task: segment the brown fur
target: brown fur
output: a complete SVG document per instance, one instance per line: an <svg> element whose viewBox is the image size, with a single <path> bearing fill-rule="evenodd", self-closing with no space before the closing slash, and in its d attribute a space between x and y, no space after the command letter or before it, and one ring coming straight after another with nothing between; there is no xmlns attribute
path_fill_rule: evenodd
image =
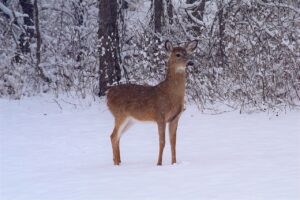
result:
<svg viewBox="0 0 300 200"><path fill-rule="evenodd" d="M131 121L126 121L129 117L141 121L152 121L158 123L159 138L160 142L159 151L158 165L162 165L162 155L165 144L165 131L166 123L169 123L170 139L172 154L172 164L176 162L176 132L179 118L184 108L185 82L185 67L188 61L189 48L177 47L173 48L170 42L168 45L170 52L169 59L167 65L167 75L165 80L156 86L151 86L135 85L131 84L115 86L110 89L107 94L107 104L115 119L115 126L111 138L114 160L114 165L119 165L121 161L120 157L119 142L121 134L130 126ZM181 57L177 57L179 53Z"/></svg>

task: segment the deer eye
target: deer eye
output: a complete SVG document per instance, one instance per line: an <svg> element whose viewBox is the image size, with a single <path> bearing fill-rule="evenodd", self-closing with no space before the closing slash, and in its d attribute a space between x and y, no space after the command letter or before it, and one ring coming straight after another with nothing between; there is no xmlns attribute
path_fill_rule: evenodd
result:
<svg viewBox="0 0 300 200"><path fill-rule="evenodd" d="M177 57L181 57L181 54L177 53L176 56Z"/></svg>

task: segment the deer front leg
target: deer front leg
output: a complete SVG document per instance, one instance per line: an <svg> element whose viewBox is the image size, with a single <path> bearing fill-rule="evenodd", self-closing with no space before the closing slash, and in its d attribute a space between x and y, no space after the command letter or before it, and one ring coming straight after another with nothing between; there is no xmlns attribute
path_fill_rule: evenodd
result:
<svg viewBox="0 0 300 200"><path fill-rule="evenodd" d="M173 120L169 122L169 135L171 147L172 159L172 164L175 164L176 162L176 139L178 123L181 113L179 113Z"/></svg>
<svg viewBox="0 0 300 200"><path fill-rule="evenodd" d="M164 122L159 122L158 124L159 140L159 153L157 165L162 165L163 149L164 151L165 143L165 133L166 123Z"/></svg>
<svg viewBox="0 0 300 200"><path fill-rule="evenodd" d="M176 135L178 123L178 118L177 120L173 120L173 121L169 123L169 135L171 147L172 159L172 164L176 163Z"/></svg>
<svg viewBox="0 0 300 200"><path fill-rule="evenodd" d="M111 142L113 151L113 157L114 165L120 165L121 161L120 152L120 138L123 131L124 133L124 125L126 128L127 124L123 124L128 122L124 122L124 118L116 118L115 121L115 126L112 133L110 137L111 138Z"/></svg>

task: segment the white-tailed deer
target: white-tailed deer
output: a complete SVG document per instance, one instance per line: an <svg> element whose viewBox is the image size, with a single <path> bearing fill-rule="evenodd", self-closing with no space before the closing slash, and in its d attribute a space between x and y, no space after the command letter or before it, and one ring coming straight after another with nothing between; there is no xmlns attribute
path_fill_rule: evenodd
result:
<svg viewBox="0 0 300 200"><path fill-rule="evenodd" d="M172 164L176 163L176 134L179 118L184 109L184 101L186 77L185 69L188 64L192 64L189 60L189 56L197 47L197 41L193 41L186 44L185 47L173 47L170 41L165 41L165 47L169 54L167 65L167 74L165 80L155 86L148 86L128 84L115 86L109 89L107 96L107 104L115 119L115 126L111 135L111 140L113 152L113 160L115 165L119 165L121 163L119 142L121 136L129 127L134 121L149 121L156 122L158 126L159 138L159 153L157 165L162 165L162 159L163 151L165 144L165 134L166 124L169 123L169 129L172 157Z"/></svg>

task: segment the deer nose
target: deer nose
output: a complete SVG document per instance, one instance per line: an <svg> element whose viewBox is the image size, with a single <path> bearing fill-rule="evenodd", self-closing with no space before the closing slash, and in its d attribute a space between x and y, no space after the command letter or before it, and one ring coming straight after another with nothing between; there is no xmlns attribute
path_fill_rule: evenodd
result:
<svg viewBox="0 0 300 200"><path fill-rule="evenodd" d="M187 66L194 66L194 62L192 61L188 61Z"/></svg>

